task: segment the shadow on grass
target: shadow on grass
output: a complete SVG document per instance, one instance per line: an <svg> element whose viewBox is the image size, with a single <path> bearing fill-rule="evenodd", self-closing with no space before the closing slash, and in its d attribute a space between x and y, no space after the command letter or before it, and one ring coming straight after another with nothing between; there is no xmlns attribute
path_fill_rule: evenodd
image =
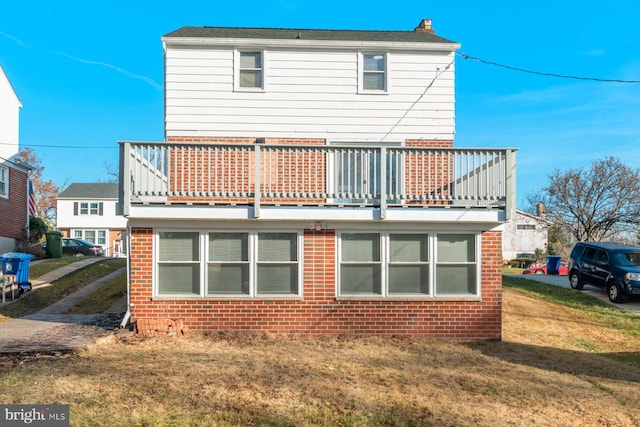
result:
<svg viewBox="0 0 640 427"><path fill-rule="evenodd" d="M488 357L495 358L506 362L564 374L598 377L612 380L640 382L640 352L601 353L571 350L509 342L487 342L483 343L465 343L470 349L478 351Z"/></svg>

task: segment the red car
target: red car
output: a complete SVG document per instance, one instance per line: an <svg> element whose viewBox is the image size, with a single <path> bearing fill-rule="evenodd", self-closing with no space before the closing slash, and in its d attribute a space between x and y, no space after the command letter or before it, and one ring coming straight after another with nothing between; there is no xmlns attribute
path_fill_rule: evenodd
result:
<svg viewBox="0 0 640 427"><path fill-rule="evenodd" d="M530 267L530 268L523 271L522 270L522 274L547 274L547 266L545 265L540 265L542 266L538 266ZM564 262L561 262L559 267L558 270L558 274L561 275L568 275L568 264Z"/></svg>

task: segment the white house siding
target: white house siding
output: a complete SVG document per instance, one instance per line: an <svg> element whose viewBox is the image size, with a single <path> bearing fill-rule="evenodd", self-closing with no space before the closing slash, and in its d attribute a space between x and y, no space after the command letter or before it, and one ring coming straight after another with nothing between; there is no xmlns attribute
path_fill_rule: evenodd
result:
<svg viewBox="0 0 640 427"><path fill-rule="evenodd" d="M548 230L550 223L547 221L537 217L517 211L514 219L506 222L503 226L503 259L508 260L516 258L521 254L533 254L537 248L545 252L547 248L548 240ZM516 229L518 224L535 226L535 229L520 230Z"/></svg>
<svg viewBox="0 0 640 427"><path fill-rule="evenodd" d="M98 198L89 200L57 200L57 228L69 237L74 237L75 230L81 230L82 232L104 230L106 234L107 243L103 246L108 256L119 256L126 253L126 235L127 219L122 216L116 215L116 200L108 200ZM96 202L103 203L103 215L74 215L74 202Z"/></svg>
<svg viewBox="0 0 640 427"><path fill-rule="evenodd" d="M126 228L127 220L125 217L116 215L116 205L117 201L113 200L95 199L90 200L58 200L57 205L57 228ZM74 215L74 202L100 202L104 203L103 208L103 215Z"/></svg>
<svg viewBox="0 0 640 427"><path fill-rule="evenodd" d="M166 52L166 137L195 136L231 137L235 136L268 137L326 138L331 141L402 141L409 139L452 140L454 131L454 54L450 52L433 52L387 51L388 89L386 93L358 93L358 50L330 50L324 49L297 51L278 49L265 51L265 91L234 91L233 48L185 48L168 46ZM365 52L378 52L383 50L372 49Z"/></svg>
<svg viewBox="0 0 640 427"><path fill-rule="evenodd" d="M1 66L0 67L0 164L18 153L19 149L19 110L21 104Z"/></svg>

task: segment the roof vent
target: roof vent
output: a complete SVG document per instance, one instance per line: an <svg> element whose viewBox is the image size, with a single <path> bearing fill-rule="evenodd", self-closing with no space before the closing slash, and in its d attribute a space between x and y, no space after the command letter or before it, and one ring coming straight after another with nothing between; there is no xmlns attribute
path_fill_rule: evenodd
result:
<svg viewBox="0 0 640 427"><path fill-rule="evenodd" d="M431 27L432 23L432 19L428 18L426 18L421 20L419 24L414 30L416 32L427 32L431 34L435 34L435 30Z"/></svg>

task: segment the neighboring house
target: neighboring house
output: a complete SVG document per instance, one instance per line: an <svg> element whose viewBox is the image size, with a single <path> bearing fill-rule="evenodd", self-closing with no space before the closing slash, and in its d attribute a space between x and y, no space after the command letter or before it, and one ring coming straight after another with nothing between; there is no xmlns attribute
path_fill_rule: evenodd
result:
<svg viewBox="0 0 640 427"><path fill-rule="evenodd" d="M501 224L513 215L515 198L515 149L454 149L454 57L458 44L435 35L426 19L413 31L351 31L245 28L185 27L162 37L165 55L165 142L120 142L120 195L131 236L129 314L140 332L248 330L288 334L373 334L465 339L501 339Z"/></svg>
<svg viewBox="0 0 640 427"><path fill-rule="evenodd" d="M502 251L504 260L509 260L517 258L534 258L536 249L540 249L545 254L547 250L548 240L548 231L552 223L544 218L544 213L540 211L540 206L536 216L517 209L514 218L504 223Z"/></svg>
<svg viewBox="0 0 640 427"><path fill-rule="evenodd" d="M7 77L2 67L0 65L0 254L16 250L16 240L20 239L29 223L28 196L29 173L31 169L28 165L20 162L17 158L19 151L19 110L22 105Z"/></svg>
<svg viewBox="0 0 640 427"><path fill-rule="evenodd" d="M127 254L126 233L127 219L116 213L118 200L118 183L73 183L57 196L57 228L64 236L83 239L103 247L107 256L123 256Z"/></svg>

